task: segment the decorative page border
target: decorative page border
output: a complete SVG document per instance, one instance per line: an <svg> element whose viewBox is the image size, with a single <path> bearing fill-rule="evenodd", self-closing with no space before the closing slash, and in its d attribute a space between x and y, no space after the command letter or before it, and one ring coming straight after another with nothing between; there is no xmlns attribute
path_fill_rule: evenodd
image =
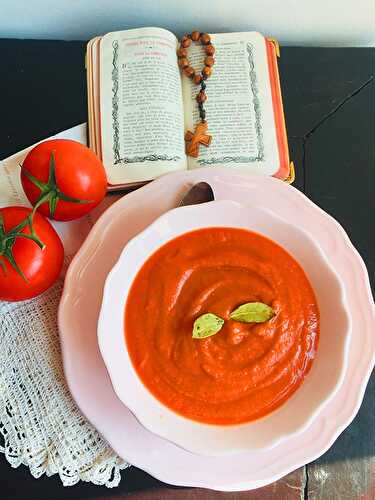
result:
<svg viewBox="0 0 375 500"><path fill-rule="evenodd" d="M118 117L119 109L119 102L118 91L119 83L118 60L118 54L119 44L117 40L113 40L112 45L113 49L112 66L112 114L113 148L114 164L118 164L121 160L120 154L119 131L119 121Z"/></svg>
<svg viewBox="0 0 375 500"><path fill-rule="evenodd" d="M252 163L258 161L263 161L264 157L264 153L263 132L261 124L261 110L257 77L256 75L254 61L254 48L251 43L247 43L246 47L248 55L249 68L250 84L253 95L253 104L255 116L255 126L258 154L255 156L226 156L218 158L198 159L197 162L201 165L210 165L216 163L229 163L233 162L238 163Z"/></svg>
<svg viewBox="0 0 375 500"><path fill-rule="evenodd" d="M120 150L119 116L119 97L118 93L119 87L119 78L118 61L119 43L115 39L112 43L113 50L112 63L112 71L111 75L112 79L112 137L114 165L124 164L141 163L148 161L180 161L182 157L174 156L150 154L145 156L121 157Z"/></svg>

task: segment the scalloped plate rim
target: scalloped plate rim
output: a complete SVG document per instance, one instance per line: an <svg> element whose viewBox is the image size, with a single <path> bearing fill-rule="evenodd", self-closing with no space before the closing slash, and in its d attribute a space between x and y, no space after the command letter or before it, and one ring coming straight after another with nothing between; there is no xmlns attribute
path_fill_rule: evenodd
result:
<svg viewBox="0 0 375 500"><path fill-rule="evenodd" d="M165 176L130 194L116 202L103 214L94 227L78 253L73 260L67 274L58 316L60 330L65 328L64 310L74 294L70 291L71 283L75 281L74 270L80 265L80 260L85 258L90 252L95 253L91 245L99 235L100 229L107 219L111 221L111 215L121 210L123 204L127 204L130 197L147 195L169 180L181 178L179 187L182 194L182 187L187 187L187 181L206 181L216 184L215 189L223 182L236 187L236 182L266 184L270 186L278 184L279 189L288 190L306 206L335 227L342 240L341 244L351 256L351 263L360 273L360 277L356 273L355 278L361 280L368 308L367 320L375 321L375 315L367 269L362 259L342 227L335 219L325 212L295 188L287 185L274 178L246 175L218 167L213 171L211 166L198 171L178 172ZM304 452L304 456L291 460L278 471L269 471L269 466L263 467L262 471L267 469L262 479L255 479L219 482L216 485L214 481L201 481L173 478L168 470L156 470L133 457L132 463L162 481L177 485L192 486L199 486L224 491L240 491L246 489L253 489L270 483L322 455L333 443L345 428L351 423L358 411L362 401L368 380L375 362L375 343L371 336L367 336L367 341L373 342L371 352L367 350L367 361L359 366L361 372L360 379L350 403L348 396L344 400L344 409L340 410L341 423L324 438L324 443L317 445L317 440L307 444L313 449L308 453ZM64 334L60 336L63 356L63 363L68 385L76 402L79 406L74 379L70 377L69 371L70 367ZM323 413L328 413L330 407L343 390L343 385ZM124 455L118 448L117 443L111 442L112 446L120 455ZM95 415L90 416L81 408L83 412L90 421L96 421ZM225 196L218 199L229 199ZM323 432L319 435L322 439ZM323 425L325 431L327 426Z"/></svg>

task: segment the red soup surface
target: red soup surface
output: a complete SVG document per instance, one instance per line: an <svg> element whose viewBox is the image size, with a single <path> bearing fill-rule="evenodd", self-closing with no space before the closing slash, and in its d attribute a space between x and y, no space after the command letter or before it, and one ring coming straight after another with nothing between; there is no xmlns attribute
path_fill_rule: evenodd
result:
<svg viewBox="0 0 375 500"><path fill-rule="evenodd" d="M277 244L269 239L251 231L231 228L207 228L184 234L159 248L143 265L132 284L125 310L125 337L130 357L137 374L151 393L166 406L185 417L205 423L226 425L247 422L268 414L286 401L299 387L310 368L316 352L319 334L319 311L313 290L303 270L293 257ZM263 323L242 323L229 319L230 314L236 307L248 302L262 302L274 308L275 316ZM204 339L193 339L192 334L194 321L203 313L213 313L226 320L219 333Z"/></svg>

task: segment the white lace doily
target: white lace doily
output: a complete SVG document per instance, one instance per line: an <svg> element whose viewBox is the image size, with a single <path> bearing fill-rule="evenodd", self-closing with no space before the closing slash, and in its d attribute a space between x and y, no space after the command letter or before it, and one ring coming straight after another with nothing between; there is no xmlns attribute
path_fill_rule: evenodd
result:
<svg viewBox="0 0 375 500"><path fill-rule="evenodd" d="M59 282L42 295L34 299L18 303L0 302L0 430L5 445L1 448L10 464L14 467L24 464L29 467L32 475L37 478L46 472L47 476L58 473L64 486L72 485L81 480L111 487L118 485L120 478L120 471L129 465L118 457L96 430L86 421L75 404L68 390L63 373L57 326L57 310L62 290L62 282Z"/></svg>
<svg viewBox="0 0 375 500"><path fill-rule="evenodd" d="M105 441L83 416L75 404L68 390L63 373L57 325L57 311L62 289L62 280L38 298L18 303L0 302L0 448L13 468L23 464L29 467L31 474L36 478L45 473L49 475L58 473L64 485L72 485L81 480L111 487L118 485L120 478L120 471L129 465L118 457ZM87 216L75 221L53 224L64 244L66 266L81 245L95 220L115 199L114 195L104 199L102 203ZM19 205L28 205L20 182L19 167L30 147L0 162L0 206ZM86 124L80 124L53 137L58 138L73 139L85 144L86 134ZM1 447L1 435L4 443Z"/></svg>

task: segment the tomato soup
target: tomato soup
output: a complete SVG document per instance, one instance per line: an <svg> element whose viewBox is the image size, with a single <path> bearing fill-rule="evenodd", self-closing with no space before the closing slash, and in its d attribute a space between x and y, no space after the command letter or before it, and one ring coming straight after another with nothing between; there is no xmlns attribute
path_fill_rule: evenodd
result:
<svg viewBox="0 0 375 500"><path fill-rule="evenodd" d="M303 270L293 257L276 243L261 235L247 230L231 228L207 228L187 233L170 241L156 251L143 265L132 284L126 305L124 322L126 343L132 363L142 382L157 399L172 410L190 419L205 423L226 425L247 422L266 415L284 403L298 388L311 367L317 348L319 333L319 311L312 288ZM230 319L230 313L239 306L251 302L261 302L273 308L275 316L262 323L244 323ZM212 313L225 320L222 330L209 338L192 338L194 321L204 313Z"/></svg>

